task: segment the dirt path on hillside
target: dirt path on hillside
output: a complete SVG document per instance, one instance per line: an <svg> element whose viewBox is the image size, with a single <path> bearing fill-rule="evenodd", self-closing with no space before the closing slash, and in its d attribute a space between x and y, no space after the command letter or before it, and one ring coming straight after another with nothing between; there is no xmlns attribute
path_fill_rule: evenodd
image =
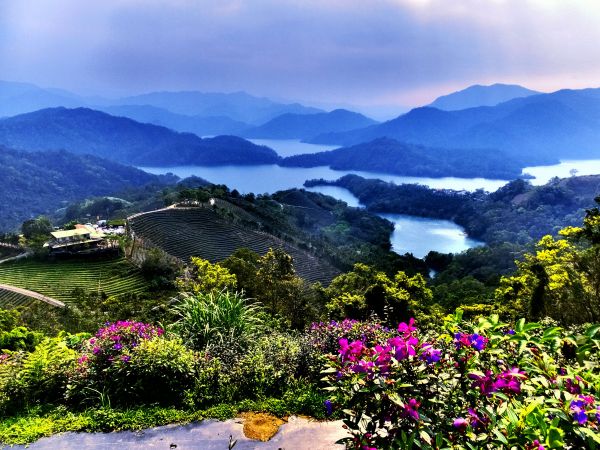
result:
<svg viewBox="0 0 600 450"><path fill-rule="evenodd" d="M60 301L33 291L9 285L4 284L0 284L0 289L6 290L36 299L49 304L56 307L64 308L65 304Z"/></svg>

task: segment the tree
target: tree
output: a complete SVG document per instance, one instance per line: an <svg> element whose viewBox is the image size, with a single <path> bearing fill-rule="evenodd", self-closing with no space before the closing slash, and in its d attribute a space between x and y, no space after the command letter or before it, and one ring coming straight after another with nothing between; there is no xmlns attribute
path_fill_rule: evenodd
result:
<svg viewBox="0 0 600 450"><path fill-rule="evenodd" d="M217 263L213 264L208 261L198 257L191 257L191 264L186 270L183 276L177 280L177 285L181 291L198 294L199 293L208 293L214 291L221 291L227 289L235 290L237 286L237 280L235 275L230 273L228 269Z"/></svg>
<svg viewBox="0 0 600 450"><path fill-rule="evenodd" d="M376 315L382 320L390 324L406 320L418 310L429 304L432 299L432 292L427 286L424 278L419 274L409 278L404 272L398 272L392 281L385 273L365 264L356 263L352 271L336 277L325 291L329 299L327 308L333 318L340 319L346 317L358 319L365 319L372 315Z"/></svg>
<svg viewBox="0 0 600 450"><path fill-rule="evenodd" d="M23 236L28 240L37 238L42 237L47 238L53 230L52 224L48 218L44 216L40 216L35 219L28 220L23 223L21 228Z"/></svg>

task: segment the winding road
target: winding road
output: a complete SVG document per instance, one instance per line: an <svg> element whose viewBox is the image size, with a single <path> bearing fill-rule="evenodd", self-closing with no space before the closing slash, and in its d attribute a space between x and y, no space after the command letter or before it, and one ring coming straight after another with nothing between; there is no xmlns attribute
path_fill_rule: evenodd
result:
<svg viewBox="0 0 600 450"><path fill-rule="evenodd" d="M58 300L48 297L36 292L21 288L16 287L10 285L0 284L0 290L5 290L30 297L44 302L57 307L64 308L65 304Z"/></svg>

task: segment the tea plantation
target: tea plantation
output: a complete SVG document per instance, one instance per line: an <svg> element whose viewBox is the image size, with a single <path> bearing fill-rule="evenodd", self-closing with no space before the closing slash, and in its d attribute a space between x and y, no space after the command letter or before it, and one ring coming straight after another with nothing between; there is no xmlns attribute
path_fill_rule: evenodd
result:
<svg viewBox="0 0 600 450"><path fill-rule="evenodd" d="M80 288L90 292L103 292L108 296L126 293L137 293L145 291L147 287L146 282L138 270L124 259L100 260L92 261L88 260L46 261L28 259L23 261L1 264L0 269L0 283L19 287L37 292L67 303L73 301L73 289ZM21 304L25 301L16 294L0 292L0 305L10 301L14 304Z"/></svg>

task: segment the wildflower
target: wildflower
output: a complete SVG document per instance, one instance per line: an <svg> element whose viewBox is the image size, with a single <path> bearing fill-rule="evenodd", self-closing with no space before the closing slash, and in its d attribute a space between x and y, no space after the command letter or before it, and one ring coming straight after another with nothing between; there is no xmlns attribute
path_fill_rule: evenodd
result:
<svg viewBox="0 0 600 450"><path fill-rule="evenodd" d="M102 352L102 349L100 347L96 346L92 349L94 355L97 355Z"/></svg>
<svg viewBox="0 0 600 450"><path fill-rule="evenodd" d="M405 339L399 336L392 338L388 339L388 345L394 348L395 352L394 357L399 361L403 360L411 356L416 355L416 347L418 344L418 340L416 337L408 335L409 336Z"/></svg>
<svg viewBox="0 0 600 450"><path fill-rule="evenodd" d="M474 373L468 374L468 378L474 380L472 384L472 388L478 388L483 395L489 396L498 389L497 387L491 371L487 370L483 376Z"/></svg>
<svg viewBox="0 0 600 450"><path fill-rule="evenodd" d="M131 358L129 355L122 355L120 359L121 359L121 361L125 362L129 362Z"/></svg>
<svg viewBox="0 0 600 450"><path fill-rule="evenodd" d="M468 411L470 417L469 418L469 423L470 421L472 427L477 430L478 429L487 427L489 423L489 418L486 417L477 413L473 408L469 408Z"/></svg>
<svg viewBox="0 0 600 450"><path fill-rule="evenodd" d="M465 432L469 424L467 420L461 417L458 418L453 421L453 427L457 429L461 433Z"/></svg>
<svg viewBox="0 0 600 450"><path fill-rule="evenodd" d="M471 347L478 351L482 351L488 343L488 339L476 333L473 334L457 333L454 336L454 342L457 349L458 350L462 348Z"/></svg>
<svg viewBox="0 0 600 450"><path fill-rule="evenodd" d="M527 444L525 447L526 450L545 450L545 447L541 444L539 440L535 439L531 444Z"/></svg>
<svg viewBox="0 0 600 450"><path fill-rule="evenodd" d="M113 346L113 349L117 350L121 350L123 346L121 345L123 344L117 343Z"/></svg>
<svg viewBox="0 0 600 450"><path fill-rule="evenodd" d="M326 414L329 416L331 415L333 411L332 403L330 400L326 400L325 399L324 404L326 410Z"/></svg>
<svg viewBox="0 0 600 450"><path fill-rule="evenodd" d="M505 371L498 375L497 379L495 383L495 389L502 391L508 394L512 393L515 394L519 394L521 391L521 380L527 378L526 373L518 368L514 367L512 369Z"/></svg>
<svg viewBox="0 0 600 450"><path fill-rule="evenodd" d="M397 329L399 333L408 334L410 334L418 329L414 326L415 320L414 322L414 318L411 318L408 324L407 324L403 322L398 325L398 329Z"/></svg>
<svg viewBox="0 0 600 450"><path fill-rule="evenodd" d="M586 396L580 395L577 400L572 400L570 404L570 409L573 415L574 420L578 422L581 425L585 424L589 418L587 414L587 411L591 405L592 406L594 402L594 398L590 396Z"/></svg>
<svg viewBox="0 0 600 450"><path fill-rule="evenodd" d="M88 361L89 359L90 358L86 355L84 355L77 359L77 363L80 365L81 365Z"/></svg>
<svg viewBox="0 0 600 450"><path fill-rule="evenodd" d="M482 351L485 347L488 341L488 339L476 333L470 336L471 346L474 348L478 351Z"/></svg>
<svg viewBox="0 0 600 450"><path fill-rule="evenodd" d="M419 415L418 411L417 411L421 403L417 401L417 400L413 398L414 399L410 399L408 403L404 405L404 411L402 412L402 416L405 417L409 417L417 421L418 421L420 416Z"/></svg>
<svg viewBox="0 0 600 450"><path fill-rule="evenodd" d="M440 361L441 357L441 350L433 348L432 344L425 343L422 347L421 359L425 360L428 364L432 364Z"/></svg>

